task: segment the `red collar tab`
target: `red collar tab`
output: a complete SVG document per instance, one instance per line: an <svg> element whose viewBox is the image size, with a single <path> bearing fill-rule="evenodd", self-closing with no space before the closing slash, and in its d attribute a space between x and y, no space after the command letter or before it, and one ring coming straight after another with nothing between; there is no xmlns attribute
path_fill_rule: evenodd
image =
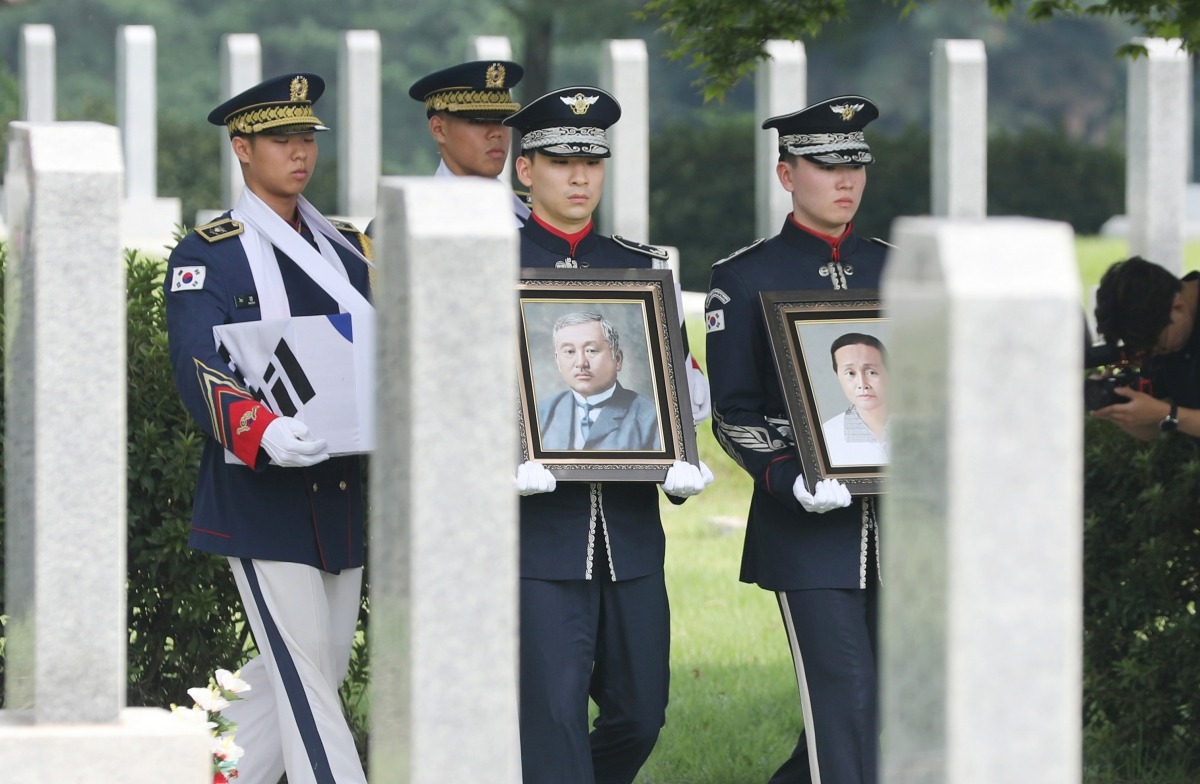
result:
<svg viewBox="0 0 1200 784"><path fill-rule="evenodd" d="M827 235L800 224L795 218L793 213L789 213L788 219L799 229L813 236L822 240L831 246L832 253L832 257L835 261L840 259L840 244L843 239L851 234L853 230L853 223L848 224L844 232L838 237Z"/></svg>
<svg viewBox="0 0 1200 784"><path fill-rule="evenodd" d="M577 243L593 229L593 224L590 220L587 225L579 231L574 233L567 233L562 231L551 225L541 218L536 213L532 213L532 217L537 223L548 231L566 241L574 247Z"/></svg>
<svg viewBox="0 0 1200 784"><path fill-rule="evenodd" d="M593 227L593 222L589 220L588 224L584 228L577 232L573 233L566 233L552 226L542 219L535 213L531 213L531 216L536 223L551 233L567 242L570 248L570 254L573 259L578 243L592 231Z"/></svg>

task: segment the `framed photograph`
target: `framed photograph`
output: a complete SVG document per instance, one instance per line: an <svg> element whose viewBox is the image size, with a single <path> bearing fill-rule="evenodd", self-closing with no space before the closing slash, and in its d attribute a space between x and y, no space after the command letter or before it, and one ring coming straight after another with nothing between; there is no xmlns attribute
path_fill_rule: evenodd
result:
<svg viewBox="0 0 1200 784"><path fill-rule="evenodd" d="M800 461L811 493L816 482L831 476L845 483L853 494L879 494L889 455L887 346L890 322L883 315L876 290L764 292L760 294L771 345Z"/></svg>
<svg viewBox="0 0 1200 784"><path fill-rule="evenodd" d="M525 268L517 287L519 310L519 424L521 459L541 461L560 481L662 481L674 461L698 462L684 362L685 358L673 278L668 270Z"/></svg>

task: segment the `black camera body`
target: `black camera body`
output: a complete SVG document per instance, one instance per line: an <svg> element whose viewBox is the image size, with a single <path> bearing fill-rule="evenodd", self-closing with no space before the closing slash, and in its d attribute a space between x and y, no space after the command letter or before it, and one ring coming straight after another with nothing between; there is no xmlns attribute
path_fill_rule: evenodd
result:
<svg viewBox="0 0 1200 784"><path fill-rule="evenodd" d="M1085 410L1091 411L1111 405L1129 402L1127 398L1114 391L1121 386L1152 394L1152 386L1150 380L1144 377L1140 372L1132 370L1125 370L1104 378L1086 378L1084 382L1084 402Z"/></svg>
<svg viewBox="0 0 1200 784"><path fill-rule="evenodd" d="M1085 369L1091 371L1108 371L1104 377L1088 376L1084 381L1084 410L1091 411L1110 405L1125 403L1129 399L1115 392L1116 388L1124 387L1153 395L1151 380L1140 371L1122 349L1101 344L1085 347Z"/></svg>

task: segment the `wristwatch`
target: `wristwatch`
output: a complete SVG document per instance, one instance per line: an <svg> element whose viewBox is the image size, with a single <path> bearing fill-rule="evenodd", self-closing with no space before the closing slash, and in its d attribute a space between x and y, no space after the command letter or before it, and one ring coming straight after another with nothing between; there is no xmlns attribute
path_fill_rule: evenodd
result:
<svg viewBox="0 0 1200 784"><path fill-rule="evenodd" d="M1172 402L1169 413L1159 422L1159 427L1162 432L1174 432L1178 427L1178 405Z"/></svg>

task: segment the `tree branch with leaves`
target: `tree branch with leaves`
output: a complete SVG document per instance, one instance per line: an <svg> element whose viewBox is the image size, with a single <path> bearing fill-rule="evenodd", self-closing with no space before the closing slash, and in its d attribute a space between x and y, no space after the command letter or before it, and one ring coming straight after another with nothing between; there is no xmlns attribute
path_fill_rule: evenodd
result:
<svg viewBox="0 0 1200 784"><path fill-rule="evenodd" d="M666 53L671 60L691 59L690 65L701 72L695 83L702 90L706 100L720 98L742 79L753 74L759 63L767 57L765 45L768 40L810 40L816 38L827 23L848 19L848 0L740 0L734 4L725 0L649 0L638 14L642 19L659 19L661 31L669 35L674 45ZM1119 18L1143 32L1149 38L1179 38L1187 51L1200 36L1200 0L1105 0L1101 2L1078 2L1074 0L1035 0L1025 7L1025 15L1036 22L1057 17L1109 16ZM1002 18L1020 9L1017 0L988 0L988 7ZM896 7L899 18L916 8L919 0L880 0ZM1144 47L1132 43L1120 47L1118 54L1134 57L1145 53Z"/></svg>

